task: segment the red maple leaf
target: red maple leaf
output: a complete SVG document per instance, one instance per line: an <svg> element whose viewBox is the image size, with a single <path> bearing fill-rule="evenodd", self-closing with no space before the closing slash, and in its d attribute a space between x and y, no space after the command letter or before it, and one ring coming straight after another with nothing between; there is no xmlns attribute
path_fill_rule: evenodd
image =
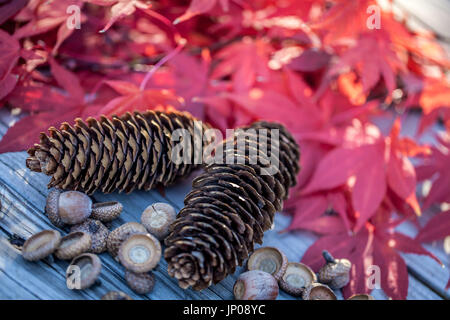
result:
<svg viewBox="0 0 450 320"><path fill-rule="evenodd" d="M346 185L352 190L351 205L355 211L357 220L355 230L359 230L376 212L386 195L389 188L414 209L420 215L420 209L415 194L416 178L414 168L405 155L405 150L401 148L405 142L398 137L400 126L398 119L394 125L390 137L383 138L374 126L368 125L361 127L362 131L356 133L359 137L351 132L344 142L343 146L336 148L326 154L317 166L308 184L300 191L300 195L305 195L332 190ZM408 152L412 151L408 148Z"/></svg>
<svg viewBox="0 0 450 320"><path fill-rule="evenodd" d="M27 4L28 0L10 0L0 6L0 25L7 21L9 19L13 16Z"/></svg>
<svg viewBox="0 0 450 320"><path fill-rule="evenodd" d="M432 204L438 204L444 202L450 202L450 194L448 190L450 183L450 135L437 135L437 139L441 143L441 147L432 147L431 155L424 157L422 163L417 168L418 179L421 181L428 179L432 179L432 186L424 201L423 208L425 209L429 208Z"/></svg>
<svg viewBox="0 0 450 320"><path fill-rule="evenodd" d="M18 80L18 76L14 75L11 73L16 64L19 59L20 55L20 47L19 42L4 31L0 29L0 100L2 99L13 90Z"/></svg>
<svg viewBox="0 0 450 320"><path fill-rule="evenodd" d="M136 10L136 8L143 9L147 9L151 6L143 1L137 0L86 0L84 1L103 6L111 6L109 20L102 30L100 31L101 33L105 32L118 20L126 16L133 14Z"/></svg>
<svg viewBox="0 0 450 320"><path fill-rule="evenodd" d="M233 88L237 93L248 92L257 82L268 82L270 74L268 65L269 59L269 55L271 51L271 45L262 39L254 40L246 38L241 41L235 43L223 49L216 54L215 58L221 61L215 68L210 79L217 80L230 76L233 84Z"/></svg>
<svg viewBox="0 0 450 320"><path fill-rule="evenodd" d="M110 86L120 94L120 96L111 100L109 103L97 110L96 115L120 115L127 112L138 111L144 111L148 109L163 109L178 108L181 106L182 102L179 97L175 95L171 90L150 89L142 90L137 86L129 82L114 80L109 80L104 82Z"/></svg>
<svg viewBox="0 0 450 320"><path fill-rule="evenodd" d="M396 71L402 68L402 65L395 54L393 50L391 42L387 33L380 31L367 33L361 35L355 45L342 55L338 63L333 66L328 73L329 78L335 76L351 67L359 73L363 93L369 93L377 84L382 77L389 93L393 91L396 87Z"/></svg>
<svg viewBox="0 0 450 320"><path fill-rule="evenodd" d="M310 24L311 28L315 30L321 31L326 34L325 41L326 43L330 43L344 37L355 37L361 32L367 31L367 20L369 16L367 13L367 8L376 2L372 0L338 0L322 15L319 20Z"/></svg>
<svg viewBox="0 0 450 320"><path fill-rule="evenodd" d="M174 24L178 24L187 20L188 20L197 15L203 14L210 11L219 3L223 11L228 11L230 4L230 0L192 0L188 8L185 13L174 20ZM240 5L241 0L232 0Z"/></svg>
<svg viewBox="0 0 450 320"><path fill-rule="evenodd" d="M32 1L15 16L15 20L22 22L26 21L27 23L23 26L15 31L14 36L15 38L19 39L45 33L57 27L58 27L58 31L56 41L54 48L54 54L56 52L63 41L73 33L74 29L67 27L67 22L70 15L67 10L68 7L74 5L81 9L83 6L83 1L79 0L62 0L58 1L49 1L41 3L38 1ZM83 15L80 16L80 22L85 21L86 17Z"/></svg>
<svg viewBox="0 0 450 320"><path fill-rule="evenodd" d="M441 240L450 235L450 210L447 210L438 214L431 218L425 226L421 228L415 239L420 242L430 242L434 241Z"/></svg>

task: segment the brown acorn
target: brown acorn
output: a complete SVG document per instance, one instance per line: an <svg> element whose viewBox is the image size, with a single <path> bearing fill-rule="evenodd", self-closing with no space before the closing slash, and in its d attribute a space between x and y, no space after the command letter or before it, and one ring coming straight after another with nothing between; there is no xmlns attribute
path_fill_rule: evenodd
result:
<svg viewBox="0 0 450 320"><path fill-rule="evenodd" d="M143 225L136 222L129 222L122 225L110 232L107 239L107 248L109 253L115 258L117 255L122 242L132 235L138 233L147 233L146 229Z"/></svg>
<svg viewBox="0 0 450 320"><path fill-rule="evenodd" d="M131 271L127 270L126 269L125 275L125 279L129 287L135 292L139 294L145 294L150 293L153 289L155 282L154 276L151 272L143 273L135 273Z"/></svg>
<svg viewBox="0 0 450 320"><path fill-rule="evenodd" d="M75 232L79 231L84 232L89 234L91 238L91 246L88 252L97 253L101 253L106 251L107 242L107 238L109 234L109 230L103 223L98 220L88 218L87 220L80 224L74 225L71 227L70 232Z"/></svg>
<svg viewBox="0 0 450 320"><path fill-rule="evenodd" d="M319 282L326 284L332 289L340 289L347 285L349 281L349 273L352 265L350 261L346 259L335 259L328 251L324 250L323 252L323 256L326 262L326 263L319 271L318 276Z"/></svg>
<svg viewBox="0 0 450 320"><path fill-rule="evenodd" d="M122 211L123 207L119 202L106 202L93 204L91 198L85 194L77 191L62 191L59 189L55 188L51 189L47 197L46 206L46 213L49 219L56 227L60 228L67 224L71 225L81 223L90 217L101 221L108 222L117 218Z"/></svg>
<svg viewBox="0 0 450 320"><path fill-rule="evenodd" d="M77 256L89 250L92 242L90 234L83 232L73 232L63 237L58 248L55 252L55 256L59 259L63 260L67 260L72 259Z"/></svg>
<svg viewBox="0 0 450 320"><path fill-rule="evenodd" d="M61 229L64 225L64 223L59 216L58 211L58 207L59 197L62 192L61 190L57 188L52 188L54 189L51 189L47 197L45 211L51 223L55 226Z"/></svg>
<svg viewBox="0 0 450 320"><path fill-rule="evenodd" d="M357 294L353 295L346 300L374 300L376 299L372 296L368 294Z"/></svg>
<svg viewBox="0 0 450 320"><path fill-rule="evenodd" d="M126 269L136 273L143 273L152 270L159 263L161 256L161 246L158 240L150 234L137 233L130 236L121 244L118 255L120 262Z"/></svg>
<svg viewBox="0 0 450 320"><path fill-rule="evenodd" d="M59 197L58 208L58 213L60 218L62 222L71 225L80 223L87 219L91 215L92 209L92 201L90 197L83 193L76 191L67 191L61 193Z"/></svg>
<svg viewBox="0 0 450 320"><path fill-rule="evenodd" d="M132 298L125 293L121 291L109 291L109 292L102 296L101 300L133 300Z"/></svg>
<svg viewBox="0 0 450 320"><path fill-rule="evenodd" d="M113 202L96 203L92 205L92 211L91 218L99 220L103 222L109 222L114 220L119 217L123 209L123 205L120 203L116 201L111 201Z"/></svg>
<svg viewBox="0 0 450 320"><path fill-rule="evenodd" d="M174 208L170 205L166 203L154 203L146 208L143 212L141 218L141 222L145 227L149 233L150 233L160 240L163 240L168 234L170 225L175 221L176 217L176 212Z"/></svg>
<svg viewBox="0 0 450 320"><path fill-rule="evenodd" d="M252 270L243 273L239 276L233 288L234 297L238 300L274 300L277 298L279 291L277 280L270 274L266 272L259 270Z"/></svg>
<svg viewBox="0 0 450 320"><path fill-rule="evenodd" d="M95 283L101 271L102 264L100 259L97 255L89 253L84 253L74 258L67 269L66 274L66 278L68 282L72 279L76 285L78 279L79 281L78 286L74 286L73 289L83 290L89 287Z"/></svg>
<svg viewBox="0 0 450 320"><path fill-rule="evenodd" d="M284 253L278 249L273 247L261 247L253 252L249 258L247 264L248 270L260 270L269 273L277 280L281 278L285 272L288 264L288 260Z"/></svg>
<svg viewBox="0 0 450 320"><path fill-rule="evenodd" d="M55 230L45 230L31 236L31 237L26 240L22 248L22 254L23 258L29 261L37 261L42 259L48 256L54 252L58 247L61 240L61 236L59 232Z"/></svg>
<svg viewBox="0 0 450 320"><path fill-rule="evenodd" d="M285 272L279 281L280 288L286 292L294 296L301 296L306 287L317 281L316 280L316 276L314 272L310 268L304 264L300 263L290 262L288 264Z"/></svg>
<svg viewBox="0 0 450 320"><path fill-rule="evenodd" d="M305 300L337 300L337 299L333 291L326 285L318 283L312 283L312 284L306 287L302 294L302 299Z"/></svg>

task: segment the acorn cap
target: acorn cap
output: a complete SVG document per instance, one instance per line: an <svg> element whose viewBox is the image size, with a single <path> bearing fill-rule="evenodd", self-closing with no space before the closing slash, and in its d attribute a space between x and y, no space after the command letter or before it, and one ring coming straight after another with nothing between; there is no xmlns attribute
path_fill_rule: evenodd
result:
<svg viewBox="0 0 450 320"><path fill-rule="evenodd" d="M89 250L91 246L92 240L91 242L91 237L88 233L77 231L79 232L73 232L63 237L58 248L55 252L55 256L59 259L63 260L67 260L72 259L77 256Z"/></svg>
<svg viewBox="0 0 450 320"><path fill-rule="evenodd" d="M97 255L89 253L84 253L74 258L70 264L66 272L66 280L71 276L75 266L79 267L80 276L80 280L79 287L74 289L78 289L82 290L87 288L94 284L98 277L101 271L102 266L100 258Z"/></svg>
<svg viewBox="0 0 450 320"><path fill-rule="evenodd" d="M314 283L306 287L302 294L303 301L304 300L337 300L337 299L333 291L326 285L318 283Z"/></svg>
<svg viewBox="0 0 450 320"><path fill-rule="evenodd" d="M61 193L59 197L59 204L58 202L59 209L58 211L60 219L67 224L77 224L82 222L87 219L90 215L92 210L92 201L89 196L83 193L76 191L67 191Z"/></svg>
<svg viewBox="0 0 450 320"><path fill-rule="evenodd" d="M294 296L301 296L305 288L316 281L316 276L314 272L306 265L301 263L291 262L288 264L285 272L279 281L280 288L286 292Z"/></svg>
<svg viewBox="0 0 450 320"><path fill-rule="evenodd" d="M347 285L350 279L349 274L350 270L352 266L351 262L347 259L335 259L328 251L324 250L322 254L326 262L326 264L319 270L318 275L318 279L321 283L326 284L332 289L340 289Z"/></svg>
<svg viewBox="0 0 450 320"><path fill-rule="evenodd" d="M240 300L275 300L278 295L279 291L277 280L270 274L266 272L259 270L253 270L242 273L239 277L233 287L233 291L235 299Z"/></svg>
<svg viewBox="0 0 450 320"><path fill-rule="evenodd" d="M155 282L154 276L151 272L143 273L135 273L131 271L127 270L126 269L125 275L125 279L129 287L135 292L139 294L145 294L150 293L153 289Z"/></svg>
<svg viewBox="0 0 450 320"><path fill-rule="evenodd" d="M171 224L175 221L176 216L176 212L174 208L170 205L166 203L155 203L147 207L143 212L141 218L141 223L144 225L148 232L152 234L160 240L163 240L169 233L169 228Z"/></svg>
<svg viewBox="0 0 450 320"><path fill-rule="evenodd" d="M59 232L55 230L45 230L31 236L31 237L26 240L22 248L22 254L23 258L29 261L36 261L44 258L53 253L57 249L59 245L61 240L61 236Z"/></svg>
<svg viewBox="0 0 450 320"><path fill-rule="evenodd" d="M138 273L143 273L151 270L159 263L161 256L161 246L158 240L150 234L134 234L124 241L120 247L118 255L119 256L119 260L126 269Z"/></svg>
<svg viewBox="0 0 450 320"><path fill-rule="evenodd" d="M357 294L353 295L346 300L374 300L376 299L372 296L368 294Z"/></svg>
<svg viewBox="0 0 450 320"><path fill-rule="evenodd" d="M92 209L91 218L99 220L103 222L109 222L114 220L119 217L123 209L123 205L117 201L113 201L111 202L96 203L92 205Z"/></svg>
<svg viewBox="0 0 450 320"><path fill-rule="evenodd" d="M64 223L59 216L59 212L58 214L59 208L59 197L62 192L60 189L54 188L52 189L51 189L47 197L46 202L45 212L51 223L55 226L61 229L64 225Z"/></svg>
<svg viewBox="0 0 450 320"><path fill-rule="evenodd" d="M285 272L287 267L288 262L287 258L283 252L276 248L272 247L263 247L254 251L251 255L248 260L247 265L248 270L260 270L271 274L275 279L279 280Z"/></svg>
<svg viewBox="0 0 450 320"><path fill-rule="evenodd" d="M88 251L94 253L101 253L106 251L107 238L110 233L108 229L103 223L98 220L88 218L88 219L80 224L74 225L71 227L70 232L74 232L79 231L84 232L89 234L91 238L91 246Z"/></svg>
<svg viewBox="0 0 450 320"><path fill-rule="evenodd" d="M109 291L109 292L102 296L101 300L133 300L132 298L125 293L121 291Z"/></svg>
<svg viewBox="0 0 450 320"><path fill-rule="evenodd" d="M131 235L139 233L147 233L146 228L142 224L135 222L129 222L120 226L109 233L107 240L107 248L109 253L115 258L117 255L120 247L123 241L127 239Z"/></svg>

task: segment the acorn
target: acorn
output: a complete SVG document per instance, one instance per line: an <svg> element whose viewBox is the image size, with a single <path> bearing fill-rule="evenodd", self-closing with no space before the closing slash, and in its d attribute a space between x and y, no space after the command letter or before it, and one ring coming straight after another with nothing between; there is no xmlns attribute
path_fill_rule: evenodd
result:
<svg viewBox="0 0 450 320"><path fill-rule="evenodd" d="M274 300L277 298L279 291L277 280L269 273L259 270L252 270L243 273L239 276L233 288L234 297L238 300Z"/></svg>
<svg viewBox="0 0 450 320"><path fill-rule="evenodd" d="M288 262L287 258L283 252L276 248L272 247L263 247L254 251L251 255L248 260L247 265L248 270L260 270L266 272L270 274L277 280L279 280L285 272L287 267Z"/></svg>
<svg viewBox="0 0 450 320"><path fill-rule="evenodd" d="M125 293L121 291L109 291L109 292L102 296L101 300L133 300L132 298Z"/></svg>
<svg viewBox="0 0 450 320"><path fill-rule="evenodd" d="M346 300L374 300L376 299L372 296L368 294L357 294L353 295Z"/></svg>
<svg viewBox="0 0 450 320"><path fill-rule="evenodd" d="M76 191L67 191L61 193L59 197L58 206L58 214L60 218L63 223L72 225L80 223L87 219L91 215L92 209L92 201L90 197L83 193Z"/></svg>
<svg viewBox="0 0 450 320"><path fill-rule="evenodd" d="M290 262L287 266L286 270L282 277L279 280L279 284L281 289L290 294L297 297L301 296L306 287L317 281L316 280L316 275L309 267L302 263Z"/></svg>
<svg viewBox="0 0 450 320"><path fill-rule="evenodd" d="M129 287L135 292L139 294L145 294L150 293L153 289L155 282L154 276L151 272L143 273L135 273L129 270L126 270L125 275L125 279Z"/></svg>
<svg viewBox="0 0 450 320"><path fill-rule="evenodd" d="M54 188L48 193L46 204L46 213L49 219L55 226L60 228L67 224L71 225L78 224L84 221L89 217L106 222L112 221L118 217L122 211L123 207L119 202L106 202L93 204L91 198L82 192L74 191L66 191L64 192L59 189Z"/></svg>
<svg viewBox="0 0 450 320"><path fill-rule="evenodd" d="M176 212L174 208L170 205L166 203L155 203L147 207L143 212L141 218L141 222L145 227L149 233L153 234L154 236L160 240L163 240L169 233L169 228L171 224L175 221L176 216Z"/></svg>
<svg viewBox="0 0 450 320"><path fill-rule="evenodd" d="M323 252L323 256L326 262L326 264L319 270L318 277L320 283L326 284L333 289L340 289L347 285L349 281L349 274L352 264L348 259L335 259L328 251L324 250Z"/></svg>
<svg viewBox="0 0 450 320"><path fill-rule="evenodd" d="M64 225L64 223L59 216L58 211L58 205L59 197L62 192L60 189L54 188L52 189L51 189L47 197L45 211L47 216L52 224L58 228L62 228Z"/></svg>
<svg viewBox="0 0 450 320"><path fill-rule="evenodd" d="M115 258L117 256L120 247L123 241L127 239L130 236L137 233L147 233L146 229L143 225L136 222L129 222L122 225L110 232L107 239L107 249L110 254Z"/></svg>
<svg viewBox="0 0 450 320"><path fill-rule="evenodd" d="M92 205L92 209L91 218L99 220L103 222L109 222L114 220L119 217L123 209L123 205L117 201L113 201L111 202L96 203Z"/></svg>
<svg viewBox="0 0 450 320"><path fill-rule="evenodd" d="M55 230L45 230L40 232L33 235L24 242L22 249L22 254L23 258L29 261L37 261L42 259L52 254L58 247L61 241L61 236L59 232Z"/></svg>
<svg viewBox="0 0 450 320"><path fill-rule="evenodd" d="M91 248L87 251L94 253L101 253L106 251L107 244L107 240L109 233L110 233L108 229L103 223L98 220L88 218L87 220L80 224L75 225L71 227L70 232L75 232L79 231L84 232L89 234L91 238Z"/></svg>
<svg viewBox="0 0 450 320"><path fill-rule="evenodd" d="M337 300L337 298L332 290L326 285L318 283L312 283L312 284L308 286L303 290L302 297L303 300Z"/></svg>
<svg viewBox="0 0 450 320"><path fill-rule="evenodd" d="M100 259L97 255L89 253L84 253L74 258L67 269L66 273L66 277L67 281L70 281L69 277L70 278L75 271L74 277L79 276L79 287L75 287L75 289L83 290L93 285L96 281L101 271L102 264ZM80 273L81 274L77 275L75 269L77 266ZM76 283L77 279L75 277L75 283Z"/></svg>
<svg viewBox="0 0 450 320"><path fill-rule="evenodd" d="M88 233L77 231L69 234L63 237L58 248L55 252L55 256L59 259L63 260L67 260L72 259L77 256L83 253L88 251L91 247L91 237Z"/></svg>
<svg viewBox="0 0 450 320"><path fill-rule="evenodd" d="M130 236L121 244L118 255L119 260L124 267L129 270L136 273L143 273L152 270L159 263L161 256L161 246L158 240L150 234L145 234L139 233Z"/></svg>

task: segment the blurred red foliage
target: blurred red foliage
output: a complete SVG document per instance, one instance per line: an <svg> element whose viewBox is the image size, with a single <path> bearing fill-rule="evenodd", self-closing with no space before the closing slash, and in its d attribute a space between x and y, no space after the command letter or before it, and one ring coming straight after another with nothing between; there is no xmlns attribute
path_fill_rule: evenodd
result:
<svg viewBox="0 0 450 320"><path fill-rule="evenodd" d="M185 109L222 130L263 118L284 123L296 137L302 149L301 170L298 183L285 207L294 217L288 230L302 229L315 232L322 237L304 254L303 260L317 269L320 265L320 251L325 248L338 257L346 257L353 261L350 284L344 289L344 295L369 292L366 281L368 265L377 264L382 268L382 288L391 298L406 299L408 284L406 265L399 252L432 255L421 246L421 242L441 239L450 233L449 211L437 215L412 239L394 231L395 227L406 220L417 222L422 200L415 197L418 180L432 179L432 189L424 200L422 209L449 201L450 173L449 144L446 136L437 136L443 147L418 145L412 137L400 137L401 119L394 114L420 108L422 113L418 135L440 119L450 133L450 85L444 76L450 65L445 53L430 32L408 30L404 16L395 14L390 3L380 8L374 0L243 1L239 0L165 0L149 3L143 0L76 0L40 1L5 0L0 7L0 106L22 111L23 117L12 126L0 142L0 152L20 151L30 147L43 130L78 117L97 117L103 114L120 114L138 109L167 108ZM395 117L390 134L385 136L372 120L379 115ZM379 17L380 29L369 28L368 21L376 22ZM418 171L411 163L411 156L419 159ZM75 29L67 22L78 20L81 29Z"/></svg>

